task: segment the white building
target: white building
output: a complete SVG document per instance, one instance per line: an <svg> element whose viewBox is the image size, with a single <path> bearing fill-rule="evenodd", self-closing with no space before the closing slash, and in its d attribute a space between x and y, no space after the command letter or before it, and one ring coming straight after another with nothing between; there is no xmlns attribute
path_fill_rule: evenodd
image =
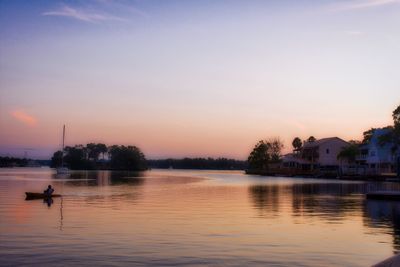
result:
<svg viewBox="0 0 400 267"><path fill-rule="evenodd" d="M381 137L389 133L392 129L384 128L382 129L376 129L368 143L364 144L360 146L360 153L356 159L359 165L365 169L366 174L378 174L391 173L395 172L395 156L392 143L382 143L380 140Z"/></svg>
<svg viewBox="0 0 400 267"><path fill-rule="evenodd" d="M334 170L338 170L340 166L345 162L338 160L337 156L343 148L349 145L349 143L340 138L336 137L330 137L317 140L313 142L305 142L301 150L297 153L292 154L288 154L283 157L283 167L290 168L295 168L305 170L327 169Z"/></svg>

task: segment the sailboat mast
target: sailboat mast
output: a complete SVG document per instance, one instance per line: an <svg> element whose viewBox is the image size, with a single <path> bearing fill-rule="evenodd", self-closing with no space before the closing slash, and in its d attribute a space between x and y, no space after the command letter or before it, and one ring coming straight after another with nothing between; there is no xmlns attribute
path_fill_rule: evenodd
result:
<svg viewBox="0 0 400 267"><path fill-rule="evenodd" d="M62 162L61 167L65 166L63 164L64 152L65 138L65 125L63 125L63 134L62 149Z"/></svg>
<svg viewBox="0 0 400 267"><path fill-rule="evenodd" d="M62 151L64 151L64 147L65 137L65 125L63 125L63 140L62 147Z"/></svg>

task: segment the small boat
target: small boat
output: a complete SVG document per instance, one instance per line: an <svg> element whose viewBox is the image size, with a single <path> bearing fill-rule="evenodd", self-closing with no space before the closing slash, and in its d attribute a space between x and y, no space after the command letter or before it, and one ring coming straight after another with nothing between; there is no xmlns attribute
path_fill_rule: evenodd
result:
<svg viewBox="0 0 400 267"><path fill-rule="evenodd" d="M53 194L50 196L49 196L46 194L42 193L26 192L25 191L26 196L26 200L41 199L45 199L57 197L61 197L61 195L59 194Z"/></svg>
<svg viewBox="0 0 400 267"><path fill-rule="evenodd" d="M57 168L57 174L69 174L70 172L71 171L67 168L65 167L64 167Z"/></svg>

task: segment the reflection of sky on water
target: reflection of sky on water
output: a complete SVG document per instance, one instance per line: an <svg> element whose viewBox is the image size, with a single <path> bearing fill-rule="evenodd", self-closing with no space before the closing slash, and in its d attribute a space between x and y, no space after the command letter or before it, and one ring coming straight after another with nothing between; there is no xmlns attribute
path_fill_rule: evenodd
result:
<svg viewBox="0 0 400 267"><path fill-rule="evenodd" d="M1 244L0 259L10 259L8 265L28 264L33 262L62 263L68 265L78 262L83 266L96 265L109 265L115 261L127 266L134 264L155 265L167 262L172 264L245 265L306 266L368 266L381 260L399 250L399 203L366 201L362 195L372 187L397 188L397 184L373 184L362 182L345 182L330 180L246 176L239 172L155 170L141 174L125 172L72 172L69 176L58 177L50 170L16 170L13 177L13 170L0 170L0 234ZM54 198L50 207L43 201L24 201L24 191L40 192L50 183L63 198Z"/></svg>

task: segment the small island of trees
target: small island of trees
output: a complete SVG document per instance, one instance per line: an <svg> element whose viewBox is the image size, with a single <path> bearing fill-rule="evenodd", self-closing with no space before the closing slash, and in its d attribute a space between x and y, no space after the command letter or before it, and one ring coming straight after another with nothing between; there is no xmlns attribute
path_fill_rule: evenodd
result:
<svg viewBox="0 0 400 267"><path fill-rule="evenodd" d="M62 164L73 170L123 170L142 171L148 169L145 156L139 148L135 146L113 145L108 147L104 144L100 143L90 143L85 146L81 145L69 146L65 147L64 152L60 151L55 152L52 157L50 166L54 168L62 166Z"/></svg>

